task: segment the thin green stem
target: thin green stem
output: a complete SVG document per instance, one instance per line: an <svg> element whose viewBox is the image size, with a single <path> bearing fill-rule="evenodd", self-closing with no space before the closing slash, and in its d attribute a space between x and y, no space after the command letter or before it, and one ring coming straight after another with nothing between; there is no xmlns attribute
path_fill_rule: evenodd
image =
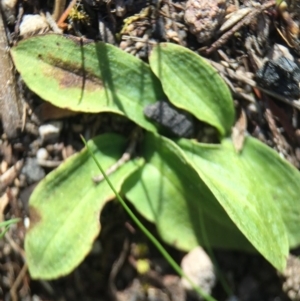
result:
<svg viewBox="0 0 300 301"><path fill-rule="evenodd" d="M85 139L81 135L81 138L91 155L97 166L103 175L103 176L121 204L125 210L135 223L140 229L148 238L152 242L162 255L169 263L171 266L179 275L187 280L195 291L203 298L208 301L218 301L211 296L207 294L189 278L175 261L169 254L159 241L154 237L140 221L131 210L126 203L115 189L105 172L96 158L93 152L89 148Z"/></svg>
<svg viewBox="0 0 300 301"><path fill-rule="evenodd" d="M16 219L11 219L7 221L6 221L0 223L0 228L6 228L1 232L0 233L0 239L4 237L5 234L8 230L10 225L14 224L20 221L20 219L18 218L14 218Z"/></svg>
<svg viewBox="0 0 300 301"><path fill-rule="evenodd" d="M8 225L14 224L20 221L20 218L14 218L16 219L11 219L6 221L0 222L0 228L3 227L10 226Z"/></svg>

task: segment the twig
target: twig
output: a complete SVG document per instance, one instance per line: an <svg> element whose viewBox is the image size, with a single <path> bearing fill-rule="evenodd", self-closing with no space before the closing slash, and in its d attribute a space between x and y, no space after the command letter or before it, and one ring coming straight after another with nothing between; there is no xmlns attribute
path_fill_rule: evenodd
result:
<svg viewBox="0 0 300 301"><path fill-rule="evenodd" d="M8 231L5 235L5 239L7 240L9 244L17 255L18 253L22 258L25 263L26 261L26 257L25 252L11 237Z"/></svg>
<svg viewBox="0 0 300 301"><path fill-rule="evenodd" d="M16 24L15 23L14 33L15 37L17 37L19 33L20 29L20 25L24 14L24 8L22 3L20 3L19 6L18 14Z"/></svg>
<svg viewBox="0 0 300 301"><path fill-rule="evenodd" d="M113 301L118 301L117 290L115 285L115 281L116 277L123 265L125 261L129 251L130 245L129 239L127 236L124 241L122 249L120 254L118 258L113 264L109 276L108 286L109 290L110 297L111 297Z"/></svg>
<svg viewBox="0 0 300 301"><path fill-rule="evenodd" d="M58 26L61 27L69 15L71 10L75 5L77 0L72 0L68 6L65 11L62 12L57 22Z"/></svg>
<svg viewBox="0 0 300 301"><path fill-rule="evenodd" d="M0 176L0 192L4 191L6 188L6 187L10 185L18 175L21 170L23 166L23 160L20 160L18 161L4 173Z"/></svg>
<svg viewBox="0 0 300 301"><path fill-rule="evenodd" d="M207 59L208 62L219 72L223 74L228 76L233 79L244 83L250 85L251 87L255 87L256 86L256 82L252 79L241 73L237 74L235 71L220 64L211 60Z"/></svg>
<svg viewBox="0 0 300 301"><path fill-rule="evenodd" d="M11 58L9 54L9 50L8 39L5 27L4 19L2 10L0 4L0 71L0 109L2 122L4 130L8 138L14 138L18 135L18 130L21 126L22 111L22 104L17 92L17 87L13 65Z"/></svg>
<svg viewBox="0 0 300 301"><path fill-rule="evenodd" d="M25 276L27 271L27 264L25 263L22 268L16 279L10 289L10 293L12 301L17 301L18 299L17 294L17 290Z"/></svg>
<svg viewBox="0 0 300 301"><path fill-rule="evenodd" d="M286 157L287 155L287 151L285 150L289 148L289 146L286 140L282 134L279 131L277 127L272 113L270 109L268 108L266 108L265 115L266 120L269 126L271 132L273 136L273 139L272 139L274 143L277 148L278 152L282 154Z"/></svg>
<svg viewBox="0 0 300 301"><path fill-rule="evenodd" d="M267 94L275 98L276 99L281 101L292 106L293 107L299 110L300 110L300 101L298 100L291 100L287 99L284 97L280 95L269 90L266 90L258 86L255 87Z"/></svg>
<svg viewBox="0 0 300 301"><path fill-rule="evenodd" d="M146 40L143 38L136 37L128 35L122 35L122 40L127 40L132 41L139 42L155 46L156 44L157 46L157 42L153 41Z"/></svg>
<svg viewBox="0 0 300 301"><path fill-rule="evenodd" d="M54 32L55 33L62 34L62 31L58 26L50 13L48 11L45 13L45 17L49 25Z"/></svg>
<svg viewBox="0 0 300 301"><path fill-rule="evenodd" d="M259 7L255 9L251 12L242 20L238 23L230 30L228 31L224 34L215 42L211 45L211 47L206 50L206 54L209 54L214 51L218 48L225 44L230 37L243 26L246 25L250 24L250 23L253 19L255 17L261 13L265 10L275 5L276 4L275 0L270 0Z"/></svg>
<svg viewBox="0 0 300 301"><path fill-rule="evenodd" d="M138 139L137 135L138 135L139 130L136 130L136 132L134 132L131 138L129 145L126 150L123 154L121 158L114 164L105 171L105 172L107 176L112 174L114 172L120 167L130 160L135 150L137 143ZM101 173L100 175L93 177L93 181L97 184L103 181L104 177Z"/></svg>
<svg viewBox="0 0 300 301"><path fill-rule="evenodd" d="M53 13L52 14L52 18L56 21L58 21L57 23L59 23L58 19L59 20L60 19L64 11L66 3L66 0L55 0ZM74 2L73 0L72 2ZM76 3L76 0L75 1Z"/></svg>

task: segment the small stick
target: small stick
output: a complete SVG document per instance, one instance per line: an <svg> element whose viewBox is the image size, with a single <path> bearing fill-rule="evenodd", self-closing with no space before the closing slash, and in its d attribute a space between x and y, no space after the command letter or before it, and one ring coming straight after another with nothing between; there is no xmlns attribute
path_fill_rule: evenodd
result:
<svg viewBox="0 0 300 301"><path fill-rule="evenodd" d="M122 35L122 40L127 40L132 41L139 42L155 46L155 45L159 44L157 42L153 41L146 40L143 38L136 37L127 35Z"/></svg>
<svg viewBox="0 0 300 301"><path fill-rule="evenodd" d="M215 42L211 45L211 47L206 50L206 54L209 54L217 49L227 42L229 38L243 26L246 25L250 24L250 23L253 19L253 18L261 13L265 10L275 5L275 0L270 0L251 12L242 20L238 23L230 30L225 33Z"/></svg>
<svg viewBox="0 0 300 301"><path fill-rule="evenodd" d="M58 26L56 22L53 18L51 14L47 11L46 10L45 17L50 27L50 28L55 32L53 33L62 34L62 31Z"/></svg>
<svg viewBox="0 0 300 301"><path fill-rule="evenodd" d="M23 166L23 160L19 160L12 166L1 175L0 176L0 193L1 193L13 182L20 172Z"/></svg>
<svg viewBox="0 0 300 301"><path fill-rule="evenodd" d="M114 172L120 167L124 164L131 159L132 156L135 151L138 139L138 134L140 133L139 129L133 132L129 145L126 150L123 154L121 158L114 164L105 171L106 175L108 176ZM104 176L101 174L92 178L95 184L96 183L97 184L104 180Z"/></svg>
<svg viewBox="0 0 300 301"><path fill-rule="evenodd" d="M64 12L63 10L63 13L61 13L60 17L57 22L57 23L59 27L63 27L63 25L65 21L69 15L71 10L75 5L77 0L72 0ZM65 3L65 0L64 1ZM64 6L63 7L64 9Z"/></svg>
<svg viewBox="0 0 300 301"><path fill-rule="evenodd" d="M17 37L19 33L20 26L24 13L24 8L22 3L18 5L20 6L19 7L17 19L14 30L15 37Z"/></svg>
<svg viewBox="0 0 300 301"><path fill-rule="evenodd" d="M114 301L118 301L117 290L115 283L115 281L116 277L123 265L126 259L129 252L130 246L129 238L127 236L124 241L123 246L121 252L119 256L113 264L111 270L109 277L108 286L109 290L109 294Z"/></svg>
<svg viewBox="0 0 300 301"><path fill-rule="evenodd" d="M52 18L56 21L58 21L62 14L64 10L66 4L66 0L55 0L53 13L52 14Z"/></svg>
<svg viewBox="0 0 300 301"><path fill-rule="evenodd" d="M14 70L13 63L10 56L9 51L8 37L6 32L2 9L0 4L0 67L0 109L2 122L4 130L8 138L16 138L18 134L18 130L21 126L22 106L21 100L17 92L17 87Z"/></svg>
<svg viewBox="0 0 300 301"><path fill-rule="evenodd" d="M266 120L269 126L271 132L273 136L273 139L272 139L278 151L286 157L287 156L287 152L286 151L289 147L289 146L286 140L282 134L279 131L276 125L276 123L273 115L270 109L268 108L266 108L265 115Z"/></svg>
<svg viewBox="0 0 300 301"><path fill-rule="evenodd" d="M10 290L10 295L13 301L17 301L18 299L17 294L17 290L21 283L23 281L26 274L28 268L26 263L25 263L22 268L15 281L11 287Z"/></svg>

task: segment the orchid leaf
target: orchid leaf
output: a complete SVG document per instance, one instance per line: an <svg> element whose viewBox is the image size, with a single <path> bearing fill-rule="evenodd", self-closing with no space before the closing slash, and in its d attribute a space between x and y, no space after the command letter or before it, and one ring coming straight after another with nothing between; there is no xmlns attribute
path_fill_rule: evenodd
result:
<svg viewBox="0 0 300 301"><path fill-rule="evenodd" d="M98 184L93 183L92 177L98 175L99 171L86 148L79 153L73 156L48 175L38 185L31 196L29 201L30 215L30 227L25 238L25 248L28 267L32 278L53 279L63 276L71 272L81 262L91 249L94 240L99 233L101 228L99 218L101 211L106 203L115 197L107 183L103 181ZM89 148L102 163L104 168L108 168L120 158L126 146L126 139L120 136L112 134L105 134L88 141ZM124 180L139 167L142 162L133 160L126 163L112 174L111 179L118 191Z"/></svg>

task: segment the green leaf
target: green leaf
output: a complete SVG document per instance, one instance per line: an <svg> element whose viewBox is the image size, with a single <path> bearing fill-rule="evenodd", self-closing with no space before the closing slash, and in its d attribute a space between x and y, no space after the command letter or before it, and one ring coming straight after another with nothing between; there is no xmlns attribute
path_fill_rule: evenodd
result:
<svg viewBox="0 0 300 301"><path fill-rule="evenodd" d="M171 140L158 136L147 134L144 142L142 151L146 160L146 164L129 177L125 182L122 190L130 201L142 215L150 221L154 222L163 240L177 248L183 250L188 251L199 245L254 251L251 245L232 222L222 207L208 188L185 158L180 148Z"/></svg>
<svg viewBox="0 0 300 301"><path fill-rule="evenodd" d="M243 150L241 154L237 154L230 139L224 139L221 145L213 145L201 144L189 141L183 139L179 140L179 145L184 151L190 162L225 210L236 225L254 246L273 266L282 271L285 267L289 248L287 232L282 217L281 213L278 207L278 203L284 202L293 195L288 194L287 186L290 185L288 173L293 170L292 166L283 161L275 152L254 138L247 137ZM295 182L292 180L292 187L295 187ZM274 163L274 167L269 165Z"/></svg>
<svg viewBox="0 0 300 301"><path fill-rule="evenodd" d="M75 111L92 112L112 112L126 116L147 130L155 131L155 127L144 117L143 108L163 97L163 92L160 84L151 71L148 65L135 57L111 45L100 42L82 45L80 40L71 39L61 35L51 35L38 36L19 42L17 46L12 48L11 52L15 65L28 87L44 99L59 107Z"/></svg>
<svg viewBox="0 0 300 301"><path fill-rule="evenodd" d="M99 216L102 209L107 202L115 197L113 193L105 181L96 184L92 181L92 177L98 175L99 171L86 148L78 154L73 156L42 180L34 191L30 199L30 228L26 236L25 243L26 259L32 278L52 279L68 274L81 262L91 249L94 240L100 232ZM126 139L117 135L105 134L92 139L88 144L92 151L105 168L109 167L119 159L126 147ZM119 190L123 182L142 162L129 161L111 175L111 180L114 184L116 189Z"/></svg>
<svg viewBox="0 0 300 301"><path fill-rule="evenodd" d="M191 113L198 119L216 127L222 136L229 135L234 122L234 110L233 101L228 87L218 74L216 70L206 61L198 55L184 47L168 43L161 43L154 47L149 59L150 67L162 83L163 88L168 98L174 105Z"/></svg>

